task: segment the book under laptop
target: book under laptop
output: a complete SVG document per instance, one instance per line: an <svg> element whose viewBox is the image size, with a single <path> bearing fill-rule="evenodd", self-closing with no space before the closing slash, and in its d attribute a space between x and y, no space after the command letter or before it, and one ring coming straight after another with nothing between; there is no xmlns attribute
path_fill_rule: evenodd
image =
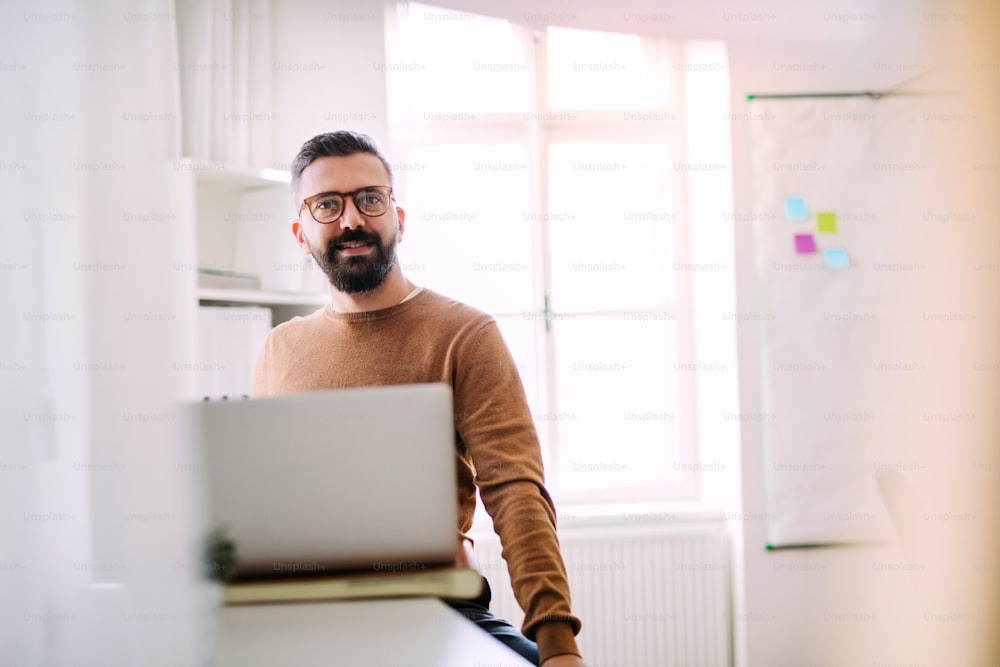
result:
<svg viewBox="0 0 1000 667"><path fill-rule="evenodd" d="M207 561L213 574L224 574L226 603L421 595L473 597L480 592L481 578L475 570L455 566L458 545L456 470L451 387L443 383L368 387L293 394L265 398L202 403L195 406L195 431L204 465L210 534Z"/></svg>

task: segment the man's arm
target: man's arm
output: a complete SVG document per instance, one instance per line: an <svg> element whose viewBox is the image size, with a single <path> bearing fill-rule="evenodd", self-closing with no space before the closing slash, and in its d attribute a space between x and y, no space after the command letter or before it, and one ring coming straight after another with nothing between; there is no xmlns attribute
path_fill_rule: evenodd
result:
<svg viewBox="0 0 1000 667"><path fill-rule="evenodd" d="M560 655L554 656L544 661L541 665L541 667L587 667L580 656L569 654L562 654Z"/></svg>
<svg viewBox="0 0 1000 667"><path fill-rule="evenodd" d="M456 566L474 569L478 569L477 562L471 540L467 539L460 539L456 559Z"/></svg>
<svg viewBox="0 0 1000 667"><path fill-rule="evenodd" d="M579 654L575 639L581 621L571 614L568 581L557 538L555 512L551 498L545 487L539 442L517 369L495 323L491 320L480 328L461 352L455 373L454 392L457 430L472 459L481 496L501 542L503 559L507 562L514 593L525 614L522 630L527 637L536 641L542 661Z"/></svg>

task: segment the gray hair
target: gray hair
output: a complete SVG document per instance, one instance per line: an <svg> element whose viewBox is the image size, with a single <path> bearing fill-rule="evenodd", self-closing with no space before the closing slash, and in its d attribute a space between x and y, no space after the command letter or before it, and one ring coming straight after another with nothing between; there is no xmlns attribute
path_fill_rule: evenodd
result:
<svg viewBox="0 0 1000 667"><path fill-rule="evenodd" d="M386 170L389 180L389 186L393 185L393 172L389 162L372 137L365 134L348 130L340 130L333 132L321 134L310 139L303 144L291 165L291 191L294 199L296 196L301 175L305 168L318 158L327 157L344 157L359 153L368 153L378 158Z"/></svg>

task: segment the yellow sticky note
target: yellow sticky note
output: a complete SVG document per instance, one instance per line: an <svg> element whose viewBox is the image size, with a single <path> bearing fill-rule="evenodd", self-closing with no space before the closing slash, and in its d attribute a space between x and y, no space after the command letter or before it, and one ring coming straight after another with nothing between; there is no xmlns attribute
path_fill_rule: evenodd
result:
<svg viewBox="0 0 1000 667"><path fill-rule="evenodd" d="M817 220L817 231L820 233L835 233L837 230L836 214L831 212L819 212L816 214Z"/></svg>

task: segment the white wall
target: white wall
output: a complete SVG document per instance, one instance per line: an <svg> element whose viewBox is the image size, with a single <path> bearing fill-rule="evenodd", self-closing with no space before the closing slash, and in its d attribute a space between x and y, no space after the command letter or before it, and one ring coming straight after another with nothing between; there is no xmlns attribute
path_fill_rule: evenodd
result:
<svg viewBox="0 0 1000 667"><path fill-rule="evenodd" d="M387 140L384 10L383 3L360 0L296 0L292 2L275 2L273 12L274 66L268 74L273 77L275 167L287 169L302 143L317 134L342 129L352 129L369 134L384 144Z"/></svg>

